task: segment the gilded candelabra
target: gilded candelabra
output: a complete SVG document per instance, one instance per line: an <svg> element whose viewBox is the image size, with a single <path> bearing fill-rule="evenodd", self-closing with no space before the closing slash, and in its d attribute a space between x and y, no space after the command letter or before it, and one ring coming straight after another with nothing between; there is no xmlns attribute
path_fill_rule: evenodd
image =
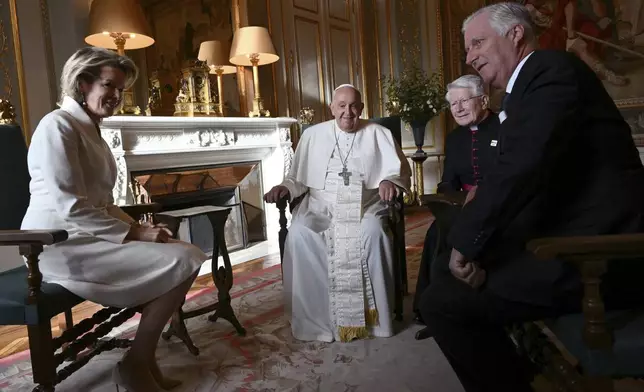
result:
<svg viewBox="0 0 644 392"><path fill-rule="evenodd" d="M213 102L209 74L209 69L205 62L197 60L195 61L187 61L184 65L181 78L179 91L175 103L175 116L185 116L189 117L198 116L217 116L219 112L217 103Z"/></svg>
<svg viewBox="0 0 644 392"><path fill-rule="evenodd" d="M213 95L212 101L217 103L217 115L221 116L225 116L223 84L223 76L226 74L232 74L237 72L237 68L229 63L230 51L230 47L228 43L223 41L211 40L213 41L205 41L201 43L198 55L198 59L206 64L210 70L210 74L216 75L217 95L217 100L213 99L215 91L212 87Z"/></svg>
<svg viewBox="0 0 644 392"><path fill-rule="evenodd" d="M149 82L150 87L148 93L148 98L147 107L145 112L147 116L151 116L153 113L153 111L161 107L161 88L160 81L158 78L158 74L155 70L151 75Z"/></svg>

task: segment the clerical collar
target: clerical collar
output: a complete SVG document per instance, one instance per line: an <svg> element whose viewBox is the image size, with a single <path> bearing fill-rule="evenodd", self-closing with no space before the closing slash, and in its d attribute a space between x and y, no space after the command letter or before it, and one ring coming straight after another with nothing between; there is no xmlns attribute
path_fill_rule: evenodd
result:
<svg viewBox="0 0 644 392"><path fill-rule="evenodd" d="M506 93L511 93L514 85L521 69L527 60L534 52L535 51L531 51L527 56L525 56L517 66L514 71L506 87Z"/></svg>
<svg viewBox="0 0 644 392"><path fill-rule="evenodd" d="M469 128L472 131L476 131L480 128L478 127L481 126L485 127L485 124L490 121L490 120L493 115L493 113L491 113L489 109L486 109L487 114L488 113L483 120L476 124L470 125Z"/></svg>

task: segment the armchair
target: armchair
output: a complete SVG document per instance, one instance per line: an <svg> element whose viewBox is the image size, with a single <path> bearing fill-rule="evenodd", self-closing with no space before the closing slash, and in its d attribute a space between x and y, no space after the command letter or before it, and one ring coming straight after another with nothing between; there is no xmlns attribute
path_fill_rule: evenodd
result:
<svg viewBox="0 0 644 392"><path fill-rule="evenodd" d="M399 196L395 207L391 207L389 221L389 227L392 233L393 244L394 264L395 299L394 310L397 322L402 320L403 306L403 297L408 294L405 236L404 209L403 194ZM279 222L280 226L279 237L280 260L283 261L284 246L288 232L287 225L286 209L288 205L290 213L299 204L305 195L303 195L293 200L289 205L287 197L280 200L277 204L280 215ZM401 123L399 117L372 118L370 121L377 123L386 127L390 130L395 140L401 145ZM307 128L303 128L303 133L306 129Z"/></svg>
<svg viewBox="0 0 644 392"><path fill-rule="evenodd" d="M620 263L644 263L644 233L637 234L606 235L579 237L545 238L533 240L526 247L540 259L547 260L557 258L573 263L581 274L583 285L582 313L563 316L556 319L516 326L513 333L521 351L540 366L545 376L562 391L581 392L613 392L613 379L628 378L644 379L644 303L628 304L624 303L612 304L621 310L605 311L605 299L599 288L607 269ZM568 354L574 357L577 367L564 359ZM561 345L557 345L545 336L548 331Z"/></svg>
<svg viewBox="0 0 644 392"><path fill-rule="evenodd" d="M644 378L644 303L628 304L616 304L621 310L606 311L604 299L600 289L603 276L613 263L640 263L644 261L644 233L636 234L604 235L577 237L541 238L527 243L527 249L535 254L540 260L551 260L556 258L570 262L579 270L582 278L584 294L582 302L582 313L566 315L553 319L515 325L509 328L508 332L516 343L518 351L529 358L546 378L555 385L556 390L570 392L613 392L613 379L626 378ZM464 199L457 195L426 195L423 200L436 216L437 223L448 224L462 206Z"/></svg>
<svg viewBox="0 0 644 392"><path fill-rule="evenodd" d="M86 364L90 359L104 351L130 346L130 340L112 338L101 341L100 339L133 316L138 309L102 308L91 317L73 325L72 308L85 300L59 285L43 282L39 267L39 256L45 246L67 240L67 232L62 230L25 231L19 229L29 202L29 174L27 168L27 148L19 126L0 125L0 133L4 141L0 145L0 178L3 188L0 198L0 246L17 246L21 255L27 260L25 264L0 273L0 325L23 325L27 327L34 383L38 385L34 390L51 392L55 390L55 386ZM136 219L141 215L159 211L159 205L138 205L124 210ZM52 337L51 319L63 312L65 316L66 328L60 336ZM72 362L57 372L58 366L67 360ZM87 349L83 356L77 355Z"/></svg>

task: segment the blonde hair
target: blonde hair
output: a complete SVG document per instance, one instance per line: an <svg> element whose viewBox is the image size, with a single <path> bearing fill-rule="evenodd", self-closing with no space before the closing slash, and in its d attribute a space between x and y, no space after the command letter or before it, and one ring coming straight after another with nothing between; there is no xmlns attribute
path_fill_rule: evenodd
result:
<svg viewBox="0 0 644 392"><path fill-rule="evenodd" d="M137 80L139 70L132 60L128 57L120 55L113 51L107 49L96 47L85 47L75 52L66 62L63 69L60 81L61 93L61 103L65 96L69 96L79 103L83 103L84 97L80 89L80 82L84 81L88 83L92 83L99 78L102 68L106 66L120 69L125 73L126 79L125 87L128 88Z"/></svg>

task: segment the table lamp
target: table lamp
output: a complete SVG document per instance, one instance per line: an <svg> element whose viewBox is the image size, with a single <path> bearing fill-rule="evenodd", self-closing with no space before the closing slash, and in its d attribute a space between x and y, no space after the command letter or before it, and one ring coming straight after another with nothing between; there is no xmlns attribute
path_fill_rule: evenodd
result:
<svg viewBox="0 0 644 392"><path fill-rule="evenodd" d="M145 48L152 45L155 41L151 36L151 30L138 0L94 0L91 4L89 19L89 30L85 42L90 45L110 49L115 49L119 55L124 55L126 50ZM133 91L129 88L123 92L123 105L117 114L141 114L141 109L135 105Z"/></svg>
<svg viewBox="0 0 644 392"><path fill-rule="evenodd" d="M227 74L236 73L236 67L229 64L229 60L230 48L228 44L220 41L212 40L214 41L206 41L201 43L198 55L198 60L206 62L210 70L210 73L217 75L217 84L219 101L218 102L218 110L220 116L224 116L223 93L223 88L222 75Z"/></svg>
<svg viewBox="0 0 644 392"><path fill-rule="evenodd" d="M279 60L279 56L277 55L269 33L266 28L257 26L250 26L240 28L235 32L230 52L230 57L229 61L233 64L240 66L253 66L253 80L255 93L253 103L253 109L249 114L250 117L266 117L270 116L270 112L263 108L263 102L260 94L258 72L258 66L274 63Z"/></svg>

